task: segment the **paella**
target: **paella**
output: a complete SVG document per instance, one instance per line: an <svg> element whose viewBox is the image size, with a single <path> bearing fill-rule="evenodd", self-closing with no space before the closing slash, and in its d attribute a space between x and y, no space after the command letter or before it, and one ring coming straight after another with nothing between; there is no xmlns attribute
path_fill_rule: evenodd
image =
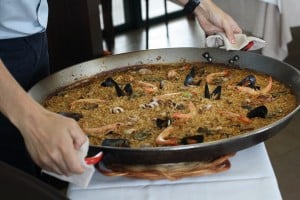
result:
<svg viewBox="0 0 300 200"><path fill-rule="evenodd" d="M297 107L296 98L289 87L268 75L245 68L241 68L237 66L205 62L191 63L184 63L156 64L143 64L101 73L83 82L73 84L63 88L48 96L42 104L45 108L76 120L88 137L91 145L100 146L129 147L137 148L184 145L220 140L243 134L253 130L261 128L281 119Z"/></svg>

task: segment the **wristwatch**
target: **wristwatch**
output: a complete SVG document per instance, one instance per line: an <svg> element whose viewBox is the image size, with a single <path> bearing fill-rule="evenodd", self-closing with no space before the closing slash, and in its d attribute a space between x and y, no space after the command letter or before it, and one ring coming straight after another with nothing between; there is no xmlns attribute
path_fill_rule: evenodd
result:
<svg viewBox="0 0 300 200"><path fill-rule="evenodd" d="M187 4L185 4L184 9L184 10L187 14L191 14L200 3L200 0L189 0Z"/></svg>

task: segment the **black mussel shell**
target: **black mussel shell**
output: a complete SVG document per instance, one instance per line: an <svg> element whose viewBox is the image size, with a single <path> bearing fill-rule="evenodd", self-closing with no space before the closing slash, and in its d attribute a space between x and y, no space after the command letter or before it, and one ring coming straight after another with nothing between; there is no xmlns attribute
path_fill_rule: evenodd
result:
<svg viewBox="0 0 300 200"><path fill-rule="evenodd" d="M202 135L195 135L193 136L188 136L181 139L181 144L188 145L186 144L191 144L202 143L204 139L204 136Z"/></svg>
<svg viewBox="0 0 300 200"><path fill-rule="evenodd" d="M257 107L247 113L247 117L250 118L258 117L265 118L268 112L268 110L266 106L261 106Z"/></svg>
<svg viewBox="0 0 300 200"><path fill-rule="evenodd" d="M214 100L219 100L221 96L221 94L222 86L217 86L211 94L210 94L208 85L207 83L205 84L204 97L206 98Z"/></svg>
<svg viewBox="0 0 300 200"><path fill-rule="evenodd" d="M208 85L206 82L205 86L204 97L210 99L210 94Z"/></svg>
<svg viewBox="0 0 300 200"><path fill-rule="evenodd" d="M116 82L115 87L115 89L118 97L125 96L125 93L124 92Z"/></svg>
<svg viewBox="0 0 300 200"><path fill-rule="evenodd" d="M57 112L57 113L66 117L68 117L73 119L77 121L79 121L82 117L83 119L83 115L81 113L69 112Z"/></svg>
<svg viewBox="0 0 300 200"><path fill-rule="evenodd" d="M218 85L212 93L211 92L210 98L214 100L219 100L221 96L221 92L222 88L219 84L219 87Z"/></svg>
<svg viewBox="0 0 300 200"><path fill-rule="evenodd" d="M133 90L131 84L129 83L125 85L124 90L128 96L131 96L133 94Z"/></svg>
<svg viewBox="0 0 300 200"><path fill-rule="evenodd" d="M249 87L255 89L259 89L259 87L254 85L256 84L256 79L254 75L249 75L247 76L236 85L240 86L244 86Z"/></svg>
<svg viewBox="0 0 300 200"><path fill-rule="evenodd" d="M129 141L126 139L105 139L104 141L103 139L102 146L118 147L130 147Z"/></svg>
<svg viewBox="0 0 300 200"><path fill-rule="evenodd" d="M101 84L102 87L112 87L117 83L110 77L108 78L103 82Z"/></svg>
<svg viewBox="0 0 300 200"><path fill-rule="evenodd" d="M186 86L192 85L193 79L193 77L190 72L186 77L184 83L185 87Z"/></svg>
<svg viewBox="0 0 300 200"><path fill-rule="evenodd" d="M196 73L196 72L194 65L191 69L190 74L193 78L195 77Z"/></svg>
<svg viewBox="0 0 300 200"><path fill-rule="evenodd" d="M166 127L170 126L172 121L171 120L169 117L167 117L164 119L157 118L156 121L156 126L161 129Z"/></svg>

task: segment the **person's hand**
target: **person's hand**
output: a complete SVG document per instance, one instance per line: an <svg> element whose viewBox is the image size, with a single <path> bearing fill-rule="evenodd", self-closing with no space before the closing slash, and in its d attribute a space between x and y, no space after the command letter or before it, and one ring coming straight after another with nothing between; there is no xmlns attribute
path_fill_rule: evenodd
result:
<svg viewBox="0 0 300 200"><path fill-rule="evenodd" d="M225 32L229 40L233 43L235 43L234 34L238 33L242 33L242 31L238 24L237 24L235 20L233 20L231 16L230 16L222 10L210 0L202 0L199 6L198 5L194 11L194 12L201 26L207 35L211 35L216 33L219 32Z"/></svg>
<svg viewBox="0 0 300 200"><path fill-rule="evenodd" d="M76 152L86 140L86 137L75 120L57 114L49 111L37 105L38 108L33 115L23 121L19 128L23 136L27 148L31 156L35 163L45 170L57 173L58 174L63 174L68 176L74 174L79 174L84 172L84 168L80 164L80 162Z"/></svg>

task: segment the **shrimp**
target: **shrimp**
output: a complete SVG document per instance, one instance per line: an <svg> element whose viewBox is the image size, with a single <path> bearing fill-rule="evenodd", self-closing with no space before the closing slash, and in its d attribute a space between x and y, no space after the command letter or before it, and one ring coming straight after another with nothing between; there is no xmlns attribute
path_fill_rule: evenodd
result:
<svg viewBox="0 0 300 200"><path fill-rule="evenodd" d="M223 77L230 75L229 74L229 70L225 70L221 72L211 73L206 76L206 82L209 84L215 84L221 82Z"/></svg>
<svg viewBox="0 0 300 200"><path fill-rule="evenodd" d="M169 93L153 97L153 99L151 100L156 101L162 101L162 102L166 100L174 98L174 96L176 96L182 94L181 92L178 92L174 93Z"/></svg>
<svg viewBox="0 0 300 200"><path fill-rule="evenodd" d="M168 126L170 127L165 128L158 136L156 139L156 144L161 145L177 145L178 142L177 141L175 138L171 138L165 139L173 132L174 128L172 126Z"/></svg>
<svg viewBox="0 0 300 200"><path fill-rule="evenodd" d="M251 123L251 121L248 117L235 113L228 111L219 111L219 113L230 119L235 120L237 120L243 123L247 124Z"/></svg>
<svg viewBox="0 0 300 200"><path fill-rule="evenodd" d="M158 89L158 87L152 84L145 82L141 81L137 81L136 84L144 88L144 90L150 93L156 92Z"/></svg>
<svg viewBox="0 0 300 200"><path fill-rule="evenodd" d="M235 88L239 91L253 95L264 95L266 94L271 90L272 86L272 78L270 75L268 85L262 89L260 90L256 90L252 88L243 86L229 86L229 88Z"/></svg>
<svg viewBox="0 0 300 200"><path fill-rule="evenodd" d="M83 131L88 134L94 136L99 136L105 134L109 132L114 131L121 127L122 126L124 126L124 123L116 122L116 123L105 125L100 127L90 128L83 128Z"/></svg>
<svg viewBox="0 0 300 200"><path fill-rule="evenodd" d="M74 101L70 103L70 109L73 109L77 104L82 103L97 104L99 104L107 101L99 99L87 98L85 98L87 99L79 99Z"/></svg>
<svg viewBox="0 0 300 200"><path fill-rule="evenodd" d="M186 114L180 113L178 112L173 114L173 118L178 119L191 119L195 116L197 115L197 111L195 105L191 102L189 102L188 107L190 111L190 112Z"/></svg>

